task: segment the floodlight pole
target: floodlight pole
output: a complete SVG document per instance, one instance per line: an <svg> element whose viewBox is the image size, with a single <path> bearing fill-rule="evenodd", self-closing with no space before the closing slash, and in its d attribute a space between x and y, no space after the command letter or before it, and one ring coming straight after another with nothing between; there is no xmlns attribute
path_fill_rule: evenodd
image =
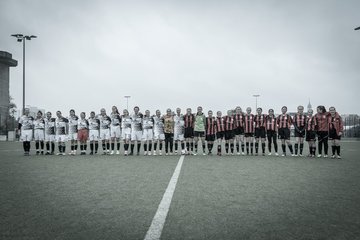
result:
<svg viewBox="0 0 360 240"><path fill-rule="evenodd" d="M126 97L127 103L127 111L128 109L128 101L131 96L124 96L125 99Z"/></svg>
<svg viewBox="0 0 360 240"><path fill-rule="evenodd" d="M10 36L16 37L18 42L23 42L23 98L22 109L22 113L24 113L25 107L25 61L26 43L25 45L26 40L31 40L33 38L37 38L37 36L33 35L14 34L13 34Z"/></svg>
<svg viewBox="0 0 360 240"><path fill-rule="evenodd" d="M255 94L252 96L256 98L256 106L255 111L257 111L257 100L259 96L260 98L260 95L259 94Z"/></svg>

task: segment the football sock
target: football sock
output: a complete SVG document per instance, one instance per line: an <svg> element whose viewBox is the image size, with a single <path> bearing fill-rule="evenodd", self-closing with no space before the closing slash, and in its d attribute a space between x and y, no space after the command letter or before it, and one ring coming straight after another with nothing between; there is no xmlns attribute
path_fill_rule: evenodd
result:
<svg viewBox="0 0 360 240"><path fill-rule="evenodd" d="M282 144L282 150L285 155L286 152L286 145L284 144Z"/></svg>
<svg viewBox="0 0 360 240"><path fill-rule="evenodd" d="M245 144L243 142L241 145L242 152L244 152L244 150Z"/></svg>
<svg viewBox="0 0 360 240"><path fill-rule="evenodd" d="M304 144L302 143L300 143L300 153L302 156Z"/></svg>
<svg viewBox="0 0 360 240"><path fill-rule="evenodd" d="M293 154L293 148L291 144L288 144L288 148L289 148L291 154Z"/></svg>
<svg viewBox="0 0 360 240"><path fill-rule="evenodd" d="M111 142L111 150L114 150L114 146L115 146L114 142Z"/></svg>
<svg viewBox="0 0 360 240"><path fill-rule="evenodd" d="M340 155L340 146L336 146L337 154L339 157Z"/></svg>
<svg viewBox="0 0 360 240"><path fill-rule="evenodd" d="M252 141L250 144L250 149L252 155L253 153L253 145L254 145Z"/></svg>
<svg viewBox="0 0 360 240"><path fill-rule="evenodd" d="M299 146L297 142L295 145L294 143L295 150L295 154L299 153L298 152L298 146Z"/></svg>
<svg viewBox="0 0 360 240"><path fill-rule="evenodd" d="M147 151L147 144L145 142L143 145L144 151Z"/></svg>
<svg viewBox="0 0 360 240"><path fill-rule="evenodd" d="M98 150L99 145L98 142L95 142L95 152L99 151Z"/></svg>
<svg viewBox="0 0 360 240"><path fill-rule="evenodd" d="M262 147L262 152L265 153L265 142L261 143Z"/></svg>
<svg viewBox="0 0 360 240"><path fill-rule="evenodd" d="M240 150L240 145L237 141L236 145L236 149L238 153Z"/></svg>
<svg viewBox="0 0 360 240"><path fill-rule="evenodd" d="M258 142L255 142L255 152L258 153L258 144L259 146Z"/></svg>
<svg viewBox="0 0 360 240"><path fill-rule="evenodd" d="M148 149L151 153L152 147L152 143L150 141L149 143Z"/></svg>
<svg viewBox="0 0 360 240"><path fill-rule="evenodd" d="M234 151L234 143L230 143L230 148L232 154Z"/></svg>
<svg viewBox="0 0 360 240"><path fill-rule="evenodd" d="M120 142L117 142L117 149L119 152L120 148Z"/></svg>
<svg viewBox="0 0 360 240"><path fill-rule="evenodd" d="M246 142L246 151L248 155L249 153L249 142Z"/></svg>
<svg viewBox="0 0 360 240"><path fill-rule="evenodd" d="M331 146L332 150L332 155L335 155L336 146L334 145Z"/></svg>
<svg viewBox="0 0 360 240"><path fill-rule="evenodd" d="M225 150L227 154L229 150L229 143L225 143Z"/></svg>

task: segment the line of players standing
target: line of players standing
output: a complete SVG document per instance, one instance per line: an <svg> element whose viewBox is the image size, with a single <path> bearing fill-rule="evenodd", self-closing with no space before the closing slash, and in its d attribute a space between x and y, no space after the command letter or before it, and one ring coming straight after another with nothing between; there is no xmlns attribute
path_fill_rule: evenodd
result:
<svg viewBox="0 0 360 240"><path fill-rule="evenodd" d="M35 119L29 116L29 110L25 109L24 115L19 119L19 127L25 155L29 155L30 149L30 140L35 139L36 154L44 154L44 141L46 145L46 155L54 154L56 141L58 145L58 155L65 155L65 141L70 141L71 150L69 154L76 155L79 141L81 155L85 155L87 151L87 143L89 139L90 154L97 154L100 140L102 145L103 154L120 154L120 139L123 140L124 155L133 155L137 144L136 155L140 153L141 143L143 143L144 155L161 155L163 146L165 144L165 155L172 155L174 149L176 155L179 149L181 154L198 154L198 144L201 143L204 156L207 142L208 155L212 154L214 143L217 143L217 155L222 155L222 141L225 140L225 151L227 155L235 153L239 155L247 155L258 155L260 146L262 155L265 155L265 143L267 138L268 146L268 155L272 155L272 144L274 148L274 154L278 156L278 148L277 139L281 139L282 156L286 156L286 147L287 145L292 156L303 156L304 138L309 143L309 156L314 157L316 153L316 136L318 140L318 157L328 157L328 142L330 138L332 145L332 157L340 158L340 141L343 129L343 121L333 106L327 112L324 106L318 106L315 116L311 108L305 115L303 105L297 108L297 113L293 118L288 114L286 106L282 107L280 116L275 117L273 109L269 109L268 114L263 114L262 109L258 108L255 115L251 113L251 107L247 108L245 114L239 106L234 111L229 110L224 117L219 110L214 117L212 110L208 111L208 117L203 112L202 107L197 107L197 113L193 114L189 107L183 116L179 107L174 114L169 108L163 116L158 109L153 117L147 109L144 114L140 113L139 107L134 107L134 113L130 115L126 109L120 114L117 107L113 106L109 117L104 109L100 109L100 114L91 113L88 119L83 111L79 117L75 115L75 110L71 110L68 118L63 117L60 111L56 111L56 119L49 111L44 118L40 110ZM293 148L290 138L290 127L294 125L296 141Z"/></svg>

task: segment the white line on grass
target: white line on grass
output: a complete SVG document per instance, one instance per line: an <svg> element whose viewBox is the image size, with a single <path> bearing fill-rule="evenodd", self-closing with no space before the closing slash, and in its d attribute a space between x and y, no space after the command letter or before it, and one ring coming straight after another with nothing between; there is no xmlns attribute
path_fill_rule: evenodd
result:
<svg viewBox="0 0 360 240"><path fill-rule="evenodd" d="M156 240L160 239L160 238L164 225L169 209L179 176L183 162L185 156L181 156L176 167L168 185L168 186L158 207L157 211L153 219L150 227L148 230L144 239L147 240Z"/></svg>

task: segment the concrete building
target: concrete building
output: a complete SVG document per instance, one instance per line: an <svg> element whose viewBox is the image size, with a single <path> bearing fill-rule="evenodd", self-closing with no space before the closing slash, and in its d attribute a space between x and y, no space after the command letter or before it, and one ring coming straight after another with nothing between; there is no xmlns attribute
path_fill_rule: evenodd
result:
<svg viewBox="0 0 360 240"><path fill-rule="evenodd" d="M4 51L0 51L0 126L1 132L2 132L6 130L6 119L7 119L9 115L9 111L8 107L10 102L9 85L9 68L17 66L18 62L16 60L12 59L12 54L9 53Z"/></svg>

